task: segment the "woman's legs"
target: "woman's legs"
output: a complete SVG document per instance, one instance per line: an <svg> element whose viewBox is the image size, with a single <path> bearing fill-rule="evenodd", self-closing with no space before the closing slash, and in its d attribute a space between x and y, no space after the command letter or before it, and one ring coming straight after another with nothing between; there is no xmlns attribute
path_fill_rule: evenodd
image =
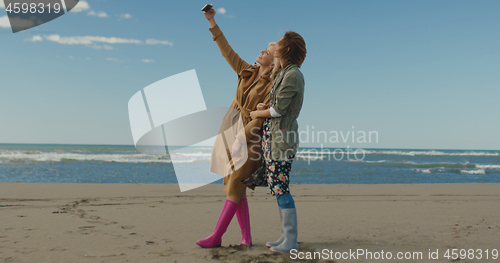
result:
<svg viewBox="0 0 500 263"><path fill-rule="evenodd" d="M214 231L206 238L197 241L196 243L200 246L206 248L211 248L220 246L222 241L222 235L226 232L227 228L239 207L240 196L234 197L236 196L230 196L228 195Z"/></svg>
<svg viewBox="0 0 500 263"><path fill-rule="evenodd" d="M243 237L241 242L247 245L251 246L250 225L248 208L248 204L246 198L246 187L242 194L238 196L227 195L225 203L218 221L216 226L214 230L211 235L204 239L198 240L197 244L205 248L211 248L221 246L222 236L226 231L229 224L236 213L239 221Z"/></svg>
<svg viewBox="0 0 500 263"><path fill-rule="evenodd" d="M276 247L283 243L285 239L285 235L286 233L283 226L283 214L282 209L295 209L294 201L293 198L290 193L280 195L276 195L278 206L279 206L280 220L282 223L282 229L280 238L278 240L274 241L267 242L266 245L268 247Z"/></svg>
<svg viewBox="0 0 500 263"><path fill-rule="evenodd" d="M279 207L281 223L282 223L282 233L280 238L273 242L268 242L266 245L271 247L271 251L275 252L286 253L293 249L298 249L297 236L297 219L295 206L293 198L290 193L289 186L289 178L293 156L274 160L269 160L268 165L268 183L272 194L276 195L277 201Z"/></svg>
<svg viewBox="0 0 500 263"><path fill-rule="evenodd" d="M280 213L282 225L282 242L278 245L273 246L269 249L273 252L288 253L293 249L298 249L297 236L298 232L297 227L297 215L292 196L288 192L288 194L278 196L278 203L280 207Z"/></svg>
<svg viewBox="0 0 500 263"><path fill-rule="evenodd" d="M294 200L291 194L289 193L285 193L287 194L276 195L278 206L282 209L291 209L295 208Z"/></svg>
<svg viewBox="0 0 500 263"><path fill-rule="evenodd" d="M226 199L236 203L238 204L243 197L242 197L243 195L236 196L228 195L227 194ZM246 197L246 192L244 196Z"/></svg>
<svg viewBox="0 0 500 263"><path fill-rule="evenodd" d="M242 238L240 242L240 246L242 244L249 246L253 245L252 244L251 231L250 224L250 220L248 202L246 196L246 187L245 189L240 197L240 199L238 209L236 212L242 235Z"/></svg>

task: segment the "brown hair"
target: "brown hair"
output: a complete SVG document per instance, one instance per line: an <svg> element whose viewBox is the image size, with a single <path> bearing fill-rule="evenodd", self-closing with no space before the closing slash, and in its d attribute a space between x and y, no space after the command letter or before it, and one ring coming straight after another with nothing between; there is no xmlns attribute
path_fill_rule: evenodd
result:
<svg viewBox="0 0 500 263"><path fill-rule="evenodd" d="M280 59L284 61L285 66L291 63L296 64L299 68L305 59L307 51L306 50L306 45L304 40L301 35L297 33L292 31L288 31L278 43L278 47L276 51L280 54Z"/></svg>

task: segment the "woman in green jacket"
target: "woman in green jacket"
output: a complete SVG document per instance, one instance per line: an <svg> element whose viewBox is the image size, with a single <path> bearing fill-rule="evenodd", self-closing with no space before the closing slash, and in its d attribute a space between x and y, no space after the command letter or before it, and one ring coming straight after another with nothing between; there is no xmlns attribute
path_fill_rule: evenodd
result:
<svg viewBox="0 0 500 263"><path fill-rule="evenodd" d="M276 196L279 207L282 226L282 235L278 240L266 243L272 252L286 253L293 249L298 249L297 238L297 216L294 202L289 189L289 179L292 161L297 151L299 142L297 121L302 105L304 93L304 78L299 69L306 56L306 46L302 36L289 30L278 43L274 56L279 58L282 70L278 73L274 79L270 93L270 105L269 109L265 104L259 104L256 111L250 113L251 119L266 118L263 124L262 151L266 165L267 181L271 194Z"/></svg>

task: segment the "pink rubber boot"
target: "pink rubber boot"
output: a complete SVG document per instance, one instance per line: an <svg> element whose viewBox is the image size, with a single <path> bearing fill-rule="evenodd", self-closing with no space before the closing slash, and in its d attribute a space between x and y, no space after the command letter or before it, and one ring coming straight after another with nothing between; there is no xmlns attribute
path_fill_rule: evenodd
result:
<svg viewBox="0 0 500 263"><path fill-rule="evenodd" d="M242 237L240 244L241 245L242 244L246 245L250 247L252 246L252 241L250 225L250 221L248 203L246 198L242 199L241 199L236 212L237 218L241 229Z"/></svg>
<svg viewBox="0 0 500 263"><path fill-rule="evenodd" d="M220 246L222 239L222 235L226 232L227 228L231 221L235 213L238 208L238 204L232 201L226 199L224 206L215 228L211 235L204 239L198 240L196 243L200 246L206 248L211 248Z"/></svg>

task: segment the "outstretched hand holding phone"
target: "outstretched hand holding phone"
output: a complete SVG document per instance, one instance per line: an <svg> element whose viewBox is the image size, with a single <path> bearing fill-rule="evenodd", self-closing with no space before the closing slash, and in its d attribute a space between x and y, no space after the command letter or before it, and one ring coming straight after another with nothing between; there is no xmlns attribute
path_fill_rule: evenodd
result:
<svg viewBox="0 0 500 263"><path fill-rule="evenodd" d="M214 19L216 12L213 8L213 4L209 4L211 5L206 5L202 10L206 19L208 20L211 28L215 27L217 25Z"/></svg>

